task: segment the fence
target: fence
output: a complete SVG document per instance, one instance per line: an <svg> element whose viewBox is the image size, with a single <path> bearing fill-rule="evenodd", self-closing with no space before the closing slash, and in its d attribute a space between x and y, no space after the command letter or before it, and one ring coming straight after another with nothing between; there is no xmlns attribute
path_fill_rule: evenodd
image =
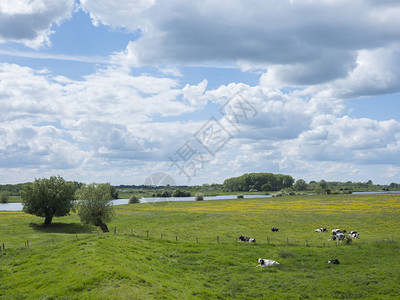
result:
<svg viewBox="0 0 400 300"><path fill-rule="evenodd" d="M285 237L275 234L271 235L267 235L263 238L259 237L255 237L256 242L252 243L240 241L238 237L214 235L216 236L204 237L194 236L190 237L186 236L182 238L175 234L167 234L164 232L152 232L149 230L142 230L126 229L118 230L115 226L111 233L103 233L98 230L91 233L70 234L71 239L79 240L82 237L86 237L92 235L123 235L146 239L147 240L163 240L176 243L199 244L232 244L237 243L253 245L290 246L321 247L325 247L333 245L337 246L345 243L343 242L339 243L327 240L323 242L319 241L314 241ZM56 244L56 239L54 238L43 240L34 240L33 243L28 239L24 239L23 243L12 242L8 247L6 241L0 242L0 256L6 249L23 248L29 248L33 246ZM395 239L393 238L388 240L372 241L373 242L395 243ZM360 243L365 244L365 240L361 239L357 239ZM61 241L65 241L64 237Z"/></svg>

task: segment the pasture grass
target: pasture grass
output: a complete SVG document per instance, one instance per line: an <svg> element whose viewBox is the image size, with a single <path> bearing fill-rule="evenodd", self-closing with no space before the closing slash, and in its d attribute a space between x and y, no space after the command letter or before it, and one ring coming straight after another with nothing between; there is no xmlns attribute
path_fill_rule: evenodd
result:
<svg viewBox="0 0 400 300"><path fill-rule="evenodd" d="M397 299L400 286L400 197L393 195L330 195L326 196L296 196L273 198L158 203L115 206L117 218L109 224L110 233L103 234L96 227L81 224L76 214L66 217L54 219L55 223L49 228L42 227L43 219L20 212L0 212L0 247L4 242L5 248L0 251L0 299L250 299L254 298L269 299ZM329 241L330 233L315 233L314 230L321 227L354 230L360 232L360 238L347 245ZM256 267L258 257L279 261L279 266L267 268ZM254 244L236 242L239 235L253 237L258 241ZM338 258L341 265L330 265L327 260ZM271 226L280 228L280 232L271 233Z"/></svg>

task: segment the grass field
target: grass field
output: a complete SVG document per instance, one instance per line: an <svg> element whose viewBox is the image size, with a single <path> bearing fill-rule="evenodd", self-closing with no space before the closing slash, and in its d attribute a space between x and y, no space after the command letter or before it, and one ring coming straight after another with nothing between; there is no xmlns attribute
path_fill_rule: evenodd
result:
<svg viewBox="0 0 400 300"><path fill-rule="evenodd" d="M0 212L0 246L5 245L0 254L0 299L249 299L253 298L274 299L333 299L352 298L375 299L398 299L400 287L400 197L396 195L330 195L326 196L296 196L273 198L124 205L115 207L118 216L109 225L111 232L107 234L100 233L96 227L81 224L76 215L54 219L53 227L46 229L40 227L44 219L18 212ZM329 242L330 234L313 232L320 227L356 230L361 236L350 244ZM273 259L279 262L279 266L267 268L257 268L257 258ZM256 238L256 244L235 242L239 234ZM327 260L338 258L341 265L330 265ZM271 226L279 227L281 232L271 233Z"/></svg>

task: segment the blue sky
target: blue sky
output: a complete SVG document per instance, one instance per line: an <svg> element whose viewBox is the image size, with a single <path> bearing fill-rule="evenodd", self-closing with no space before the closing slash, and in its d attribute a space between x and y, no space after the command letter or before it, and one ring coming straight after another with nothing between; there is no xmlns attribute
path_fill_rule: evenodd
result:
<svg viewBox="0 0 400 300"><path fill-rule="evenodd" d="M60 175L69 180L118 184L143 184L152 174L167 173L178 184L222 183L224 179L250 172L268 172L290 174L296 179L338 181L369 181L382 184L400 181L400 2L387 0L335 0L257 0L253 1L113 0L2 0L0 7L0 184L31 181L36 178Z"/></svg>

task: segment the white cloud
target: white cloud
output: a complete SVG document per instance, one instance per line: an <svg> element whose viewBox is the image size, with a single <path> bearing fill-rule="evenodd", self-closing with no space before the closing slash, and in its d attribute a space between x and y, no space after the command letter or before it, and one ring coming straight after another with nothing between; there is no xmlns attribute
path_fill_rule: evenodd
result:
<svg viewBox="0 0 400 300"><path fill-rule="evenodd" d="M38 71L25 67L7 64L0 64L0 103L2 107L0 118L0 132L2 136L0 146L0 155L2 166L17 167L21 164L27 166L41 166L49 168L57 167L62 169L84 164L96 168L96 165L123 164L130 161L150 160L157 161L164 160L172 148L176 146L178 137L185 138L191 133L191 128L196 127L196 123L179 121L162 123L154 120L164 117L178 116L186 112L196 111L198 103L193 106L181 100L183 92L174 79L153 77L149 75L132 76L123 69L110 68L106 70L99 70L79 81L53 75L44 70Z"/></svg>
<svg viewBox="0 0 400 300"><path fill-rule="evenodd" d="M69 18L75 2L71 0L56 1L50 0L36 0L32 1L24 0L3 0L0 4L0 43L10 41L22 43L29 47L36 49L45 45L50 45L50 36L52 33L51 28L52 24L58 24L64 20Z"/></svg>
<svg viewBox="0 0 400 300"><path fill-rule="evenodd" d="M124 26L130 29L144 28L142 37L138 40L130 43L119 59L123 58L133 64L163 64L167 63L188 64L196 64L209 62L230 64L240 62L271 68L280 81L290 85L319 83L344 77L354 68L357 51L385 46L399 39L400 23L397 16L400 9L398 3L387 3L383 5L372 2L356 1L298 1L291 3L287 1L253 1L251 6L240 0L230 1L189 1L176 0L155 2L144 6L145 13L139 15L123 1L118 2L120 9L116 11L105 9L96 13L96 19L108 25L111 18L113 26ZM131 11L135 17L133 22L123 16L122 11ZM110 5L117 5L115 1L108 1L104 8Z"/></svg>
<svg viewBox="0 0 400 300"><path fill-rule="evenodd" d="M372 50L360 50L357 56L357 66L344 78L339 79L323 84L308 87L301 91L296 92L296 94L303 95L311 95L318 98L333 99L349 99L358 97L400 92L400 72L398 66L400 63L400 52L399 44L394 44L384 48L380 48ZM267 81L262 81L262 84L267 84Z"/></svg>
<svg viewBox="0 0 400 300"><path fill-rule="evenodd" d="M155 0L139 0L133 1L125 0L115 1L93 0L80 0L81 6L84 11L90 14L93 23L96 27L101 23L113 27L125 27L129 29L136 29L139 27L143 26L142 14L148 9L154 5Z"/></svg>

